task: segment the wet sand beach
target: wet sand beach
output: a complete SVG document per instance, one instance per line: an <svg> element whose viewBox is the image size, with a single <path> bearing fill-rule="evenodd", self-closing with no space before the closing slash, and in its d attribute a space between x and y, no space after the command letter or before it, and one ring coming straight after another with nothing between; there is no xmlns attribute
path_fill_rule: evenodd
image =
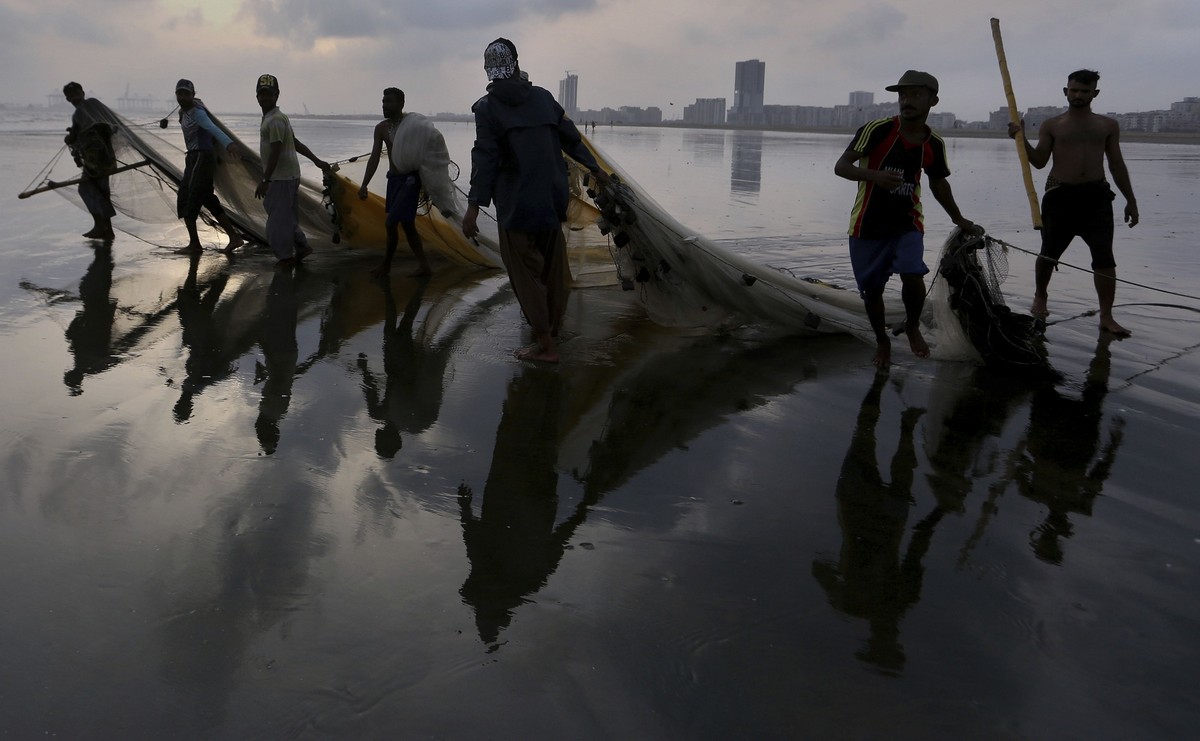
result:
<svg viewBox="0 0 1200 741"><path fill-rule="evenodd" d="M763 332L720 334L659 327L645 318L633 293L610 285L573 291L557 367L522 363L511 352L529 339L504 274L437 263L429 281L403 277L413 262L402 245L390 280L369 277L379 252L320 251L296 271L277 271L266 247L229 261L213 249L194 259L173 254L182 226L145 241L121 233L109 247L83 239L88 214L51 193L18 202L15 195L61 146L61 122L8 116L0 127L0 373L0 598L0 735L16 738L1185 738L1200 722L1194 675L1200 652L1200 359L1196 301L1119 286L1118 317L1134 336L1118 341L1097 331L1091 276L1064 268L1053 280L1047 346L1057 380L1032 380L960 363L920 360L899 347L890 373L876 374L868 345L846 336L768 339ZM682 222L763 263L849 285L843 234L854 190L831 174L845 139L823 135L626 128L597 132L595 141ZM1120 277L1192 295L1200 293L1196 203L1200 150L1173 144L1125 146L1144 224L1116 235ZM951 182L964 213L1007 242L1037 249L1009 141L960 139L950 143ZM296 134L327 160L363 153L371 122L303 120ZM1033 258L1010 252L1009 304L1024 312L1032 293ZM444 125L452 155L469 175L470 126ZM949 223L931 202L929 261ZM1086 248L1074 244L1064 259L1086 265ZM228 123L252 134L256 121L247 116Z"/></svg>

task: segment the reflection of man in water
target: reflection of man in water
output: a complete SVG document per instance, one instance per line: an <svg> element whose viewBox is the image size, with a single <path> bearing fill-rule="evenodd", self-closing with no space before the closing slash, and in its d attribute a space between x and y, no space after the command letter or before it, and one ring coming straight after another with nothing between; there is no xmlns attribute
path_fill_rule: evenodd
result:
<svg viewBox="0 0 1200 741"><path fill-rule="evenodd" d="M188 353L185 362L185 376L180 385L180 397L174 408L175 421L181 423L189 420L193 410L193 397L203 389L229 376L237 366L228 353L222 352L222 337L227 328L218 325L214 320L214 313L229 279L228 272L222 272L205 286L200 285L198 280L199 252L191 254L187 277L177 293L176 307L182 332L181 343Z"/></svg>
<svg viewBox="0 0 1200 741"><path fill-rule="evenodd" d="M871 629L866 647L855 655L885 673L900 673L906 660L899 638L899 624L904 615L919 599L923 574L922 560L942 511L938 509L914 528L914 534L903 559L900 553L910 507L910 495L916 460L913 430L924 409L908 408L902 413L899 442L891 463L891 484L882 481L876 459L876 427L881 413L880 398L887 377L878 373L862 404L852 439L838 479L837 496L843 544L838 560L815 560L811 571L826 592L832 607L846 614L868 620Z"/></svg>
<svg viewBox="0 0 1200 741"><path fill-rule="evenodd" d="M260 344L265 359L262 397L255 429L262 450L269 455L276 451L280 438L279 422L287 412L290 402L293 381L297 370L298 348L296 337L298 306L296 283L299 278L292 271L276 270L269 288Z"/></svg>
<svg viewBox="0 0 1200 741"><path fill-rule="evenodd" d="M82 171L78 192L94 221L92 229L82 235L87 238L109 240L115 237L110 220L116 213L111 201L109 173L116 164L111 139L113 132L111 125L100 116L99 110L103 106L94 99L86 98L81 84L71 81L62 88L64 96L75 108L65 141Z"/></svg>
<svg viewBox="0 0 1200 741"><path fill-rule="evenodd" d="M64 373L64 382L73 397L82 394L82 382L85 376L99 373L117 364L113 347L113 332L118 302L110 296L113 281L112 276L114 265L111 246L106 243L95 250L93 261L79 283L79 296L82 306L65 331L67 341L74 359L74 367Z"/></svg>
<svg viewBox="0 0 1200 741"><path fill-rule="evenodd" d="M1015 480L1021 495L1048 508L1045 519L1031 535L1031 545L1038 559L1060 565L1063 558L1062 539L1072 536L1073 528L1068 515L1073 512L1091 516L1093 500L1100 494L1113 466L1117 450L1122 442L1124 420L1119 418L1114 421L1107 443L1101 447L1104 398L1107 394L1111 360L1110 343L1117 334L1105 332L1100 335L1079 399L1065 397L1052 385L1035 391L1032 402L1025 449L1016 466Z"/></svg>
<svg viewBox="0 0 1200 741"><path fill-rule="evenodd" d="M428 281L415 282L416 287L405 308L403 315L399 316L390 283L384 283L386 302L383 347L385 378L381 394L379 382L368 367L366 355L359 355L358 365L362 373L368 411L372 419L384 423L375 436L377 454L390 460L400 449L402 444L401 433L419 433L429 428L437 419L442 401L443 385L448 353L426 348L421 341L413 338L414 325Z"/></svg>
<svg viewBox="0 0 1200 741"><path fill-rule="evenodd" d="M557 503L557 439L562 391L561 376L551 371L529 368L511 381L496 436L496 443L478 518L472 511L470 490L464 487L459 496L464 539L472 570L459 591L464 601L475 610L477 627L482 642L492 645L512 620L512 611L543 587L556 568L574 531L584 518L582 509L556 527Z"/></svg>

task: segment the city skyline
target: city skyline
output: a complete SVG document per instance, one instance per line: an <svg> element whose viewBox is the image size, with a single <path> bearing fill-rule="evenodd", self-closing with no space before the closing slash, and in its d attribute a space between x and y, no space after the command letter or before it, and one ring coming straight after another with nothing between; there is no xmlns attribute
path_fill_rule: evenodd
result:
<svg viewBox="0 0 1200 741"><path fill-rule="evenodd" d="M69 80L79 80L89 92L114 101L129 87L133 93L169 100L175 79L186 77L195 81L198 95L217 111L254 111L253 81L266 71L281 79L281 108L286 112L349 113L375 110L381 90L392 85L405 90L410 111L465 113L486 89L481 50L498 35L512 39L533 82L552 90L566 68L580 76L579 107L592 110L604 106L660 107L666 120L681 118L683 106L697 99L732 98L730 68L736 60L760 59L772 68L764 104L838 105L852 90L881 92L907 68L928 70L942 81L941 107L969 120L983 120L1004 101L987 14L965 4L891 4L889 0L849 0L836 6L807 0L761 0L749 6L702 0L634 4L631 0L464 0L438 6L404 0L342 0L338 4L283 0L112 0L103 4L67 4L37 0L0 0L0 103L35 104ZM1200 3L1171 0L1143 0L1136 13L1081 13L1077 0L1016 0L1001 9L1006 52L1019 107L1060 105L1067 72L1084 67L1101 71L1100 111L1150 111L1196 93L1190 70L1200 61ZM938 17L939 43L919 44L932 12Z"/></svg>

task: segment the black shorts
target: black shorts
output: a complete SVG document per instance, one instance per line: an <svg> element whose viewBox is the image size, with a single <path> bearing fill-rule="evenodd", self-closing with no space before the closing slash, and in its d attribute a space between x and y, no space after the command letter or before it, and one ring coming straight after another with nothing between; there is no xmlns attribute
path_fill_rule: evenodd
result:
<svg viewBox="0 0 1200 741"><path fill-rule="evenodd" d="M1106 181L1101 180L1078 184L1060 184L1046 191L1042 201L1042 242L1041 255L1057 261L1075 237L1081 237L1091 251L1093 269L1112 268L1116 265L1113 253L1114 219L1112 202L1116 197Z"/></svg>
<svg viewBox="0 0 1200 741"><path fill-rule="evenodd" d="M202 207L207 208L214 217L221 218L225 212L214 192L214 172L217 165L217 157L214 152L206 150L188 151L185 160L185 168L177 196L177 214L178 218L196 219Z"/></svg>

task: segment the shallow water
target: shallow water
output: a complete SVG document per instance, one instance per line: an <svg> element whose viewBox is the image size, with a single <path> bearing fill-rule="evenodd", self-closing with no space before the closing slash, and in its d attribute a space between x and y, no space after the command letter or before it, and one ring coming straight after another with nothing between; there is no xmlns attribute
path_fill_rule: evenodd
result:
<svg viewBox="0 0 1200 741"><path fill-rule="evenodd" d="M509 353L525 338L504 276L443 266L432 281L369 279L375 254L321 254L294 277L272 271L270 256L186 258L122 234L107 251L75 236L88 227L88 215L50 193L19 202L14 196L58 149L63 121L8 112L1 123L0 318L0 442L0 637L0 733L26 737L635 737L1163 738L1191 736L1200 716L1194 684L1200 622L1199 424L1200 328L1190 300L1123 285L1118 315L1135 336L1111 343L1096 333L1090 276L1064 269L1054 278L1048 346L1060 383L1033 383L954 363L918 362L903 352L888 377L873 374L868 346L848 338L773 341L681 334L647 323L627 292L596 288L573 293L560 369L521 365ZM849 283L843 235L854 188L830 172L848 136L599 127L593 139L680 221L766 263ZM1116 237L1121 277L1195 295L1198 150L1184 146L1125 144L1145 223ZM1037 247L1009 140L949 140L953 187L965 214L1015 246ZM327 160L359 155L369 146L369 122L296 120L297 134ZM1033 258L1014 252L1006 292L1015 309L1029 305ZM444 125L454 158L467 168L471 127ZM931 243L950 226L934 203L929 208ZM253 133L254 117L228 116L235 130ZM1087 264L1078 244L1065 259Z"/></svg>

